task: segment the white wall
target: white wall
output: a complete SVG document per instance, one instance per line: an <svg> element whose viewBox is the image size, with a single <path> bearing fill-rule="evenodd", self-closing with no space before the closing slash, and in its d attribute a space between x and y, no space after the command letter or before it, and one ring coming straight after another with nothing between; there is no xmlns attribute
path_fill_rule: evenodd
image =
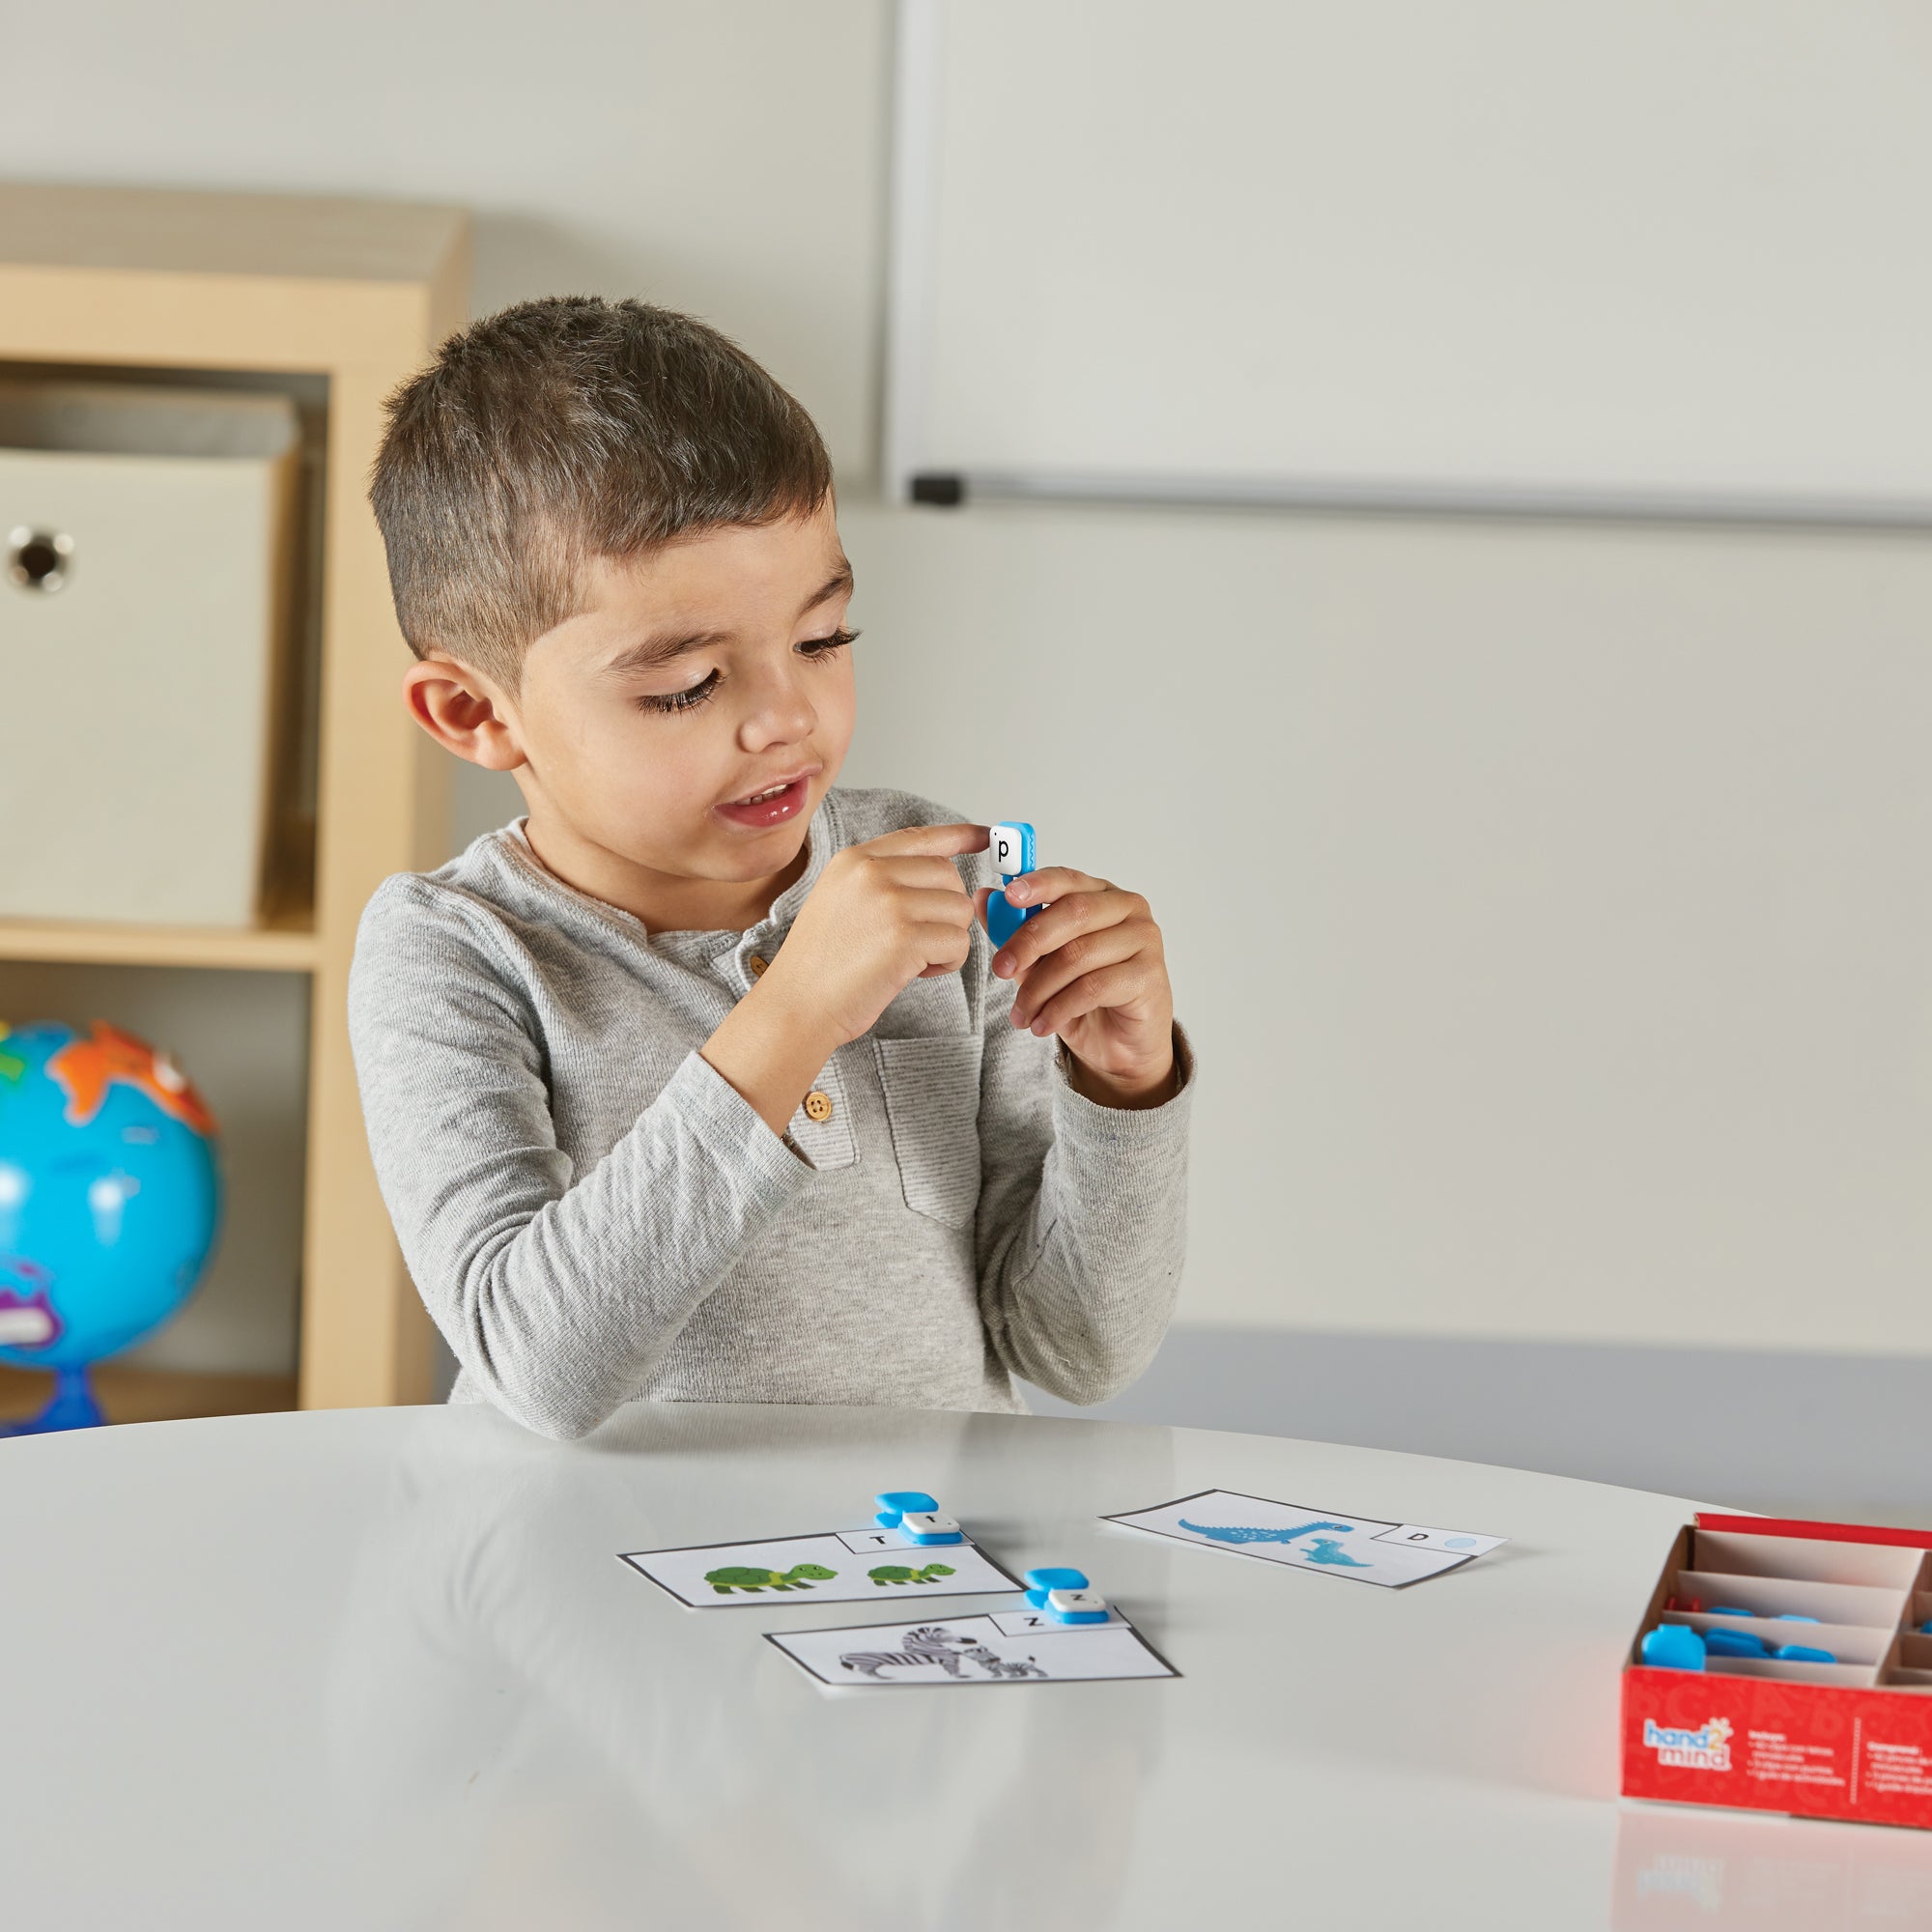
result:
<svg viewBox="0 0 1932 1932"><path fill-rule="evenodd" d="M1298 519L1280 515L982 507L959 513L858 508L843 519L860 583L862 725L852 778L915 785L976 815L1032 817L1046 854L1131 883L1153 898L1204 1064L1186 1317L1214 1323L1874 1350L1932 1350L1932 545L1922 540Z"/></svg>
<svg viewBox="0 0 1932 1932"><path fill-rule="evenodd" d="M160 11L86 0L62 12L62 72L87 91L12 97L0 126L0 173L25 177L376 191L467 201L479 213L478 304L567 287L639 294L699 309L766 358L817 413L845 473L846 531L861 577L863 729L851 778L910 784L975 812L1035 816L1048 851L1144 886L1167 921L1181 1003L1205 1051L1195 1242L1185 1312L1198 1322L1932 1350L1932 1211L1924 1205L1932 1048L1930 550L1915 541L1118 510L885 511L867 498L877 362L887 20L881 2L551 7L354 6L279 14L207 0ZM466 835L514 810L511 789L467 774L458 793Z"/></svg>

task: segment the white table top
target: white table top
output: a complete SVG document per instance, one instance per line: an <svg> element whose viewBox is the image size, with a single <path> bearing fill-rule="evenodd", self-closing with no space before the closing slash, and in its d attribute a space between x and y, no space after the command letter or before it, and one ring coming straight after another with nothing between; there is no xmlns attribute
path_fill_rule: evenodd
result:
<svg viewBox="0 0 1932 1932"><path fill-rule="evenodd" d="M639 1407L585 1444L544 1443L483 1408L339 1412L164 1424L0 1443L0 1626L10 1665L0 1725L0 1862L10 1923L35 1927L1180 1927L1203 1924L1532 1928L1932 1924L1932 1835L1625 1804L1615 1797L1618 1668L1686 1502L1510 1470L1290 1440L1087 1422L860 1409ZM614 1558L618 1551L863 1525L876 1490L927 1488L1013 1571L1052 1561L1082 1566L1185 1674L1183 1680L826 1694L759 1634L893 1617L886 1607L759 1599L753 1607L688 1611ZM1396 1593L1102 1527L1094 1519L1217 1487L1356 1514L1509 1535L1506 1549ZM952 1600L934 1614L997 1607L998 1599Z"/></svg>

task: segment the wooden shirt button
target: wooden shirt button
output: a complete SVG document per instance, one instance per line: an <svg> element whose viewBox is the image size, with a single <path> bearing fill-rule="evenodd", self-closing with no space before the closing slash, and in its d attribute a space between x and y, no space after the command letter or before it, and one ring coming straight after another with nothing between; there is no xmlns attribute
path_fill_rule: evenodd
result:
<svg viewBox="0 0 1932 1932"><path fill-rule="evenodd" d="M814 1090L808 1094L804 1102L804 1110L809 1119L815 1122L825 1122L834 1116L834 1103L826 1094L818 1090Z"/></svg>
<svg viewBox="0 0 1932 1932"><path fill-rule="evenodd" d="M752 975L754 979L761 977L768 967L769 962L760 955L754 953L749 956L748 964Z"/></svg>

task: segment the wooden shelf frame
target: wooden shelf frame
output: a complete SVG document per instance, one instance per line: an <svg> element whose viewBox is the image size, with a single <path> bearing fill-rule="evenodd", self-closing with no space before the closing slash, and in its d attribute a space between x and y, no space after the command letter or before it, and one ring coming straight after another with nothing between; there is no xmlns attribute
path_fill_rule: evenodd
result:
<svg viewBox="0 0 1932 1932"><path fill-rule="evenodd" d="M407 654L392 614L382 541L363 495L388 392L468 318L469 222L462 210L381 201L0 185L0 362L322 375L328 387L315 890L311 919L241 932L0 922L0 958L304 972L311 981L299 1396L302 1406L370 1406L430 1398L431 1328L402 1264L369 1160L347 1033L346 987L356 924L370 893L386 874L441 863L448 846L448 775L440 755L406 718L397 692Z"/></svg>
<svg viewBox="0 0 1932 1932"><path fill-rule="evenodd" d="M47 923L0 920L0 961L126 964L306 973L314 970L319 954L313 923L272 924L249 930L76 923Z"/></svg>

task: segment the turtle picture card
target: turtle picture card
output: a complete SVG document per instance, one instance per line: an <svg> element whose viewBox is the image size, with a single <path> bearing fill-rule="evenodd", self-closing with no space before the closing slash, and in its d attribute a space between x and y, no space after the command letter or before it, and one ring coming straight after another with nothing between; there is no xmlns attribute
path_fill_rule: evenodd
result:
<svg viewBox="0 0 1932 1932"><path fill-rule="evenodd" d="M835 1689L901 1688L950 1689L982 1685L1179 1677L1180 1673L1122 1618L1103 1625L1009 1633L1006 1618L980 1614L915 1620L909 1615L895 1622L820 1630L766 1633L764 1636L822 1686Z"/></svg>
<svg viewBox="0 0 1932 1932"><path fill-rule="evenodd" d="M1145 1510L1103 1517L1102 1521L1237 1555L1389 1588L1400 1588L1460 1567L1509 1539L1357 1517L1349 1514L1211 1489Z"/></svg>
<svg viewBox="0 0 1932 1932"><path fill-rule="evenodd" d="M892 1532L833 1532L786 1538L623 1553L620 1558L689 1608L838 1601L937 1598L964 1594L1011 1593L1023 1585L971 1543L916 1547Z"/></svg>

